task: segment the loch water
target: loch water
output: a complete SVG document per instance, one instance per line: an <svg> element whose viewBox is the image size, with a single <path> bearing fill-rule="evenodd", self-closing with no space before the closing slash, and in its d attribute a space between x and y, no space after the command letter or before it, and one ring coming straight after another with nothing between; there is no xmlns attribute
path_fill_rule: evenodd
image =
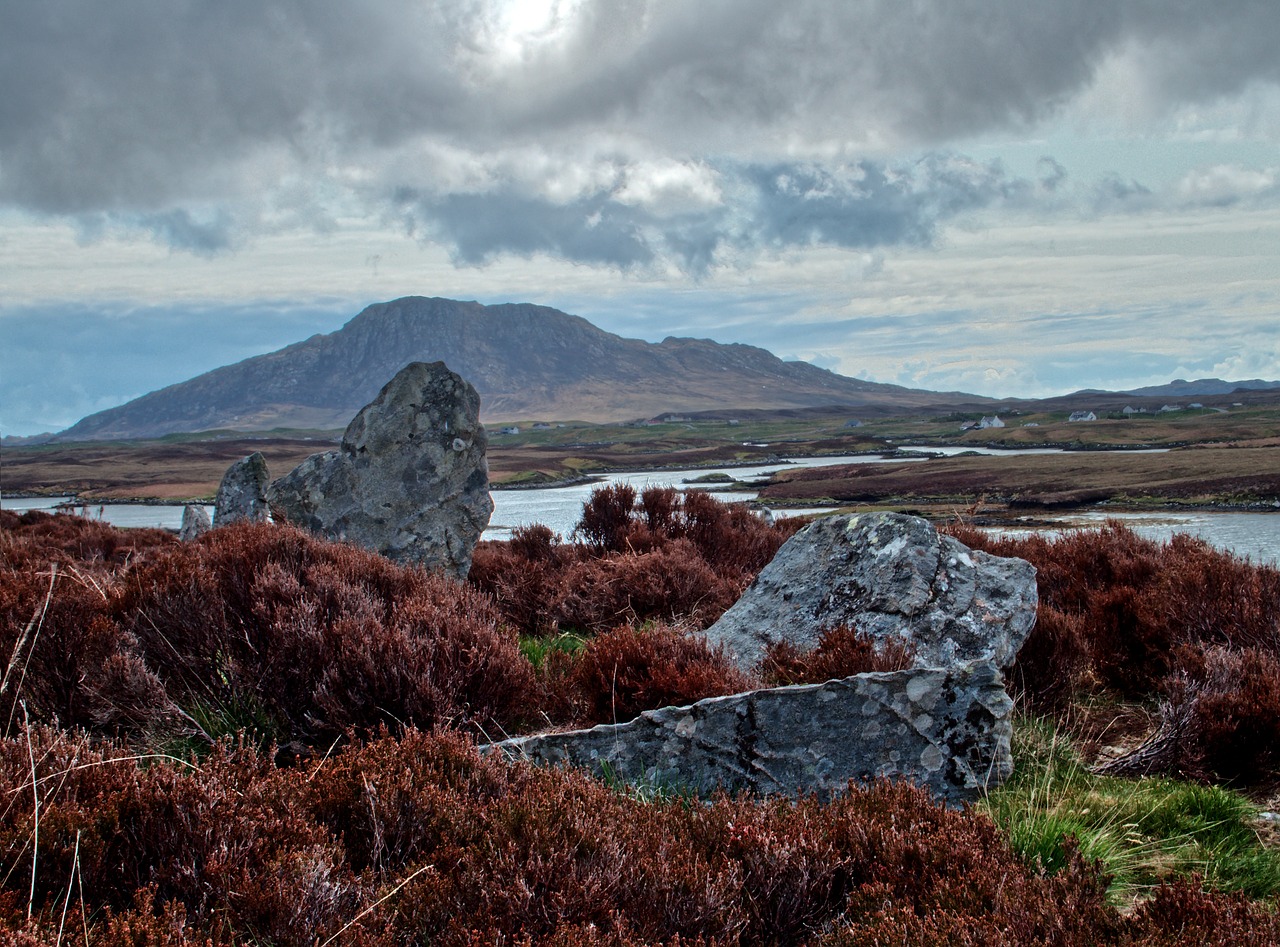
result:
<svg viewBox="0 0 1280 947"><path fill-rule="evenodd" d="M689 482L713 474L725 474L746 485L763 480L776 470L861 463L870 464L928 459L923 453L917 457L884 457L866 454L825 457L785 458L773 463L743 467L701 467L696 469L617 472L592 481L564 486L492 491L495 507L484 539L507 539L515 527L542 523L565 538L570 536L592 491L601 485L626 483L639 491L651 486L705 489L718 498L728 501L754 500L758 495L750 490L723 491L714 484ZM1102 511L1077 512L1053 518L1038 518L1036 526L1005 528L1001 531L1016 534L1034 529L1054 531L1101 525L1109 519L1120 520L1141 535L1164 542L1178 531L1200 537L1216 547L1248 558L1254 562L1280 566L1280 508L1273 512L1175 512L1121 513ZM76 507L72 511L123 527L157 527L176 531L181 524L182 505L90 504ZM53 509L70 498L0 498L0 508L17 511ZM986 454L1010 456L1026 453L1055 453L1047 448L1022 451L979 450ZM827 510L804 509L800 510L774 509L776 516L819 513ZM970 448L928 448L930 453L954 455Z"/></svg>

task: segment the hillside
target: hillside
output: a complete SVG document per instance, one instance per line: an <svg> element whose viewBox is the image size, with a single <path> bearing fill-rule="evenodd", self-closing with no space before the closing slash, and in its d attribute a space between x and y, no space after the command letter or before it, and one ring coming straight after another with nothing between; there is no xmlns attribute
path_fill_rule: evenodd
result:
<svg viewBox="0 0 1280 947"><path fill-rule="evenodd" d="M1229 381L1217 378L1204 378L1190 381L1183 379L1176 379L1166 384L1149 386L1121 391L1110 391L1095 389L1086 389L1075 393L1075 395L1123 395L1142 398L1185 398L1201 396L1214 397L1240 392L1267 391L1280 389L1280 381L1268 381L1260 379Z"/></svg>
<svg viewBox="0 0 1280 947"><path fill-rule="evenodd" d="M478 388L486 420L542 419L605 422L644 418L662 413L736 409L891 405L904 408L978 398L916 390L847 378L803 362L785 362L760 347L687 338L668 338L656 344L607 333L580 317L532 304L485 305L437 298L408 297L367 307L340 329L212 371L85 418L58 436L59 440L135 439L214 429L341 428L406 362L442 360Z"/></svg>

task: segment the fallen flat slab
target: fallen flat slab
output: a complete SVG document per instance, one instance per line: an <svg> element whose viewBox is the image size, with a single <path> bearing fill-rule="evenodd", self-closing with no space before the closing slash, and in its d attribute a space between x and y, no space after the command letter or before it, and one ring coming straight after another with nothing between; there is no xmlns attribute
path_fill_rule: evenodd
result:
<svg viewBox="0 0 1280 947"><path fill-rule="evenodd" d="M879 778L912 780L951 805L973 800L1011 775L1012 704L999 669L988 660L950 667L869 673L824 683L757 690L643 713L631 722L563 733L514 738L482 749L542 764L568 764L583 767L603 777L644 786L706 794L722 788L730 792L745 790L762 795L839 795L851 781L866 782Z"/></svg>

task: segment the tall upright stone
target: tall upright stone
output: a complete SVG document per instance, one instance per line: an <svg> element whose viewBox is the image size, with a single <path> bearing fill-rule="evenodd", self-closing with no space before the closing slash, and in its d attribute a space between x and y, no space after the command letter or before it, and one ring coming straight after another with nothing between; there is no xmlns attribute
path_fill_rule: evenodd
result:
<svg viewBox="0 0 1280 947"><path fill-rule="evenodd" d="M268 466L264 457L260 452L255 452L228 467L216 495L213 523L215 527L243 521L264 522L270 518L266 495L269 478Z"/></svg>
<svg viewBox="0 0 1280 947"><path fill-rule="evenodd" d="M463 578L469 570L473 550L492 513L486 456L487 435L479 419L480 399L474 388L442 363L413 362L402 369L348 425L339 450L313 455L268 488L267 497L274 514L328 538L357 543L395 560L420 564Z"/></svg>

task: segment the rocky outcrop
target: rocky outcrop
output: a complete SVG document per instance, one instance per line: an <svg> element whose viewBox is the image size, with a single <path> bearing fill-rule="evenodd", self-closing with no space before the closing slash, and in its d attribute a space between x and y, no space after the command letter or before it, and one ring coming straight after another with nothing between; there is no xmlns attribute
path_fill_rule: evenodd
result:
<svg viewBox="0 0 1280 947"><path fill-rule="evenodd" d="M647 712L626 724L598 726L590 730L513 739L486 748L539 763L579 765L607 777L645 786L706 794L718 788L794 796L814 792L827 797L845 790L850 780L867 781L877 778L906 778L929 789L937 797L954 805L977 798L987 786L999 784L1013 772L1010 748L1012 703L1005 690L1000 671L988 661L956 666L865 674L821 684L784 687L704 700L692 705Z"/></svg>
<svg viewBox="0 0 1280 947"><path fill-rule="evenodd" d="M212 529L212 523L208 513L203 506L190 504L184 507L179 533L179 539L183 542L190 542Z"/></svg>
<svg viewBox="0 0 1280 947"><path fill-rule="evenodd" d="M354 542L396 560L416 563L464 578L469 570L472 552L492 513L486 456L487 436L479 420L480 400L474 388L440 362L407 364L349 424L338 450L314 455L269 487L266 495L274 514L331 539Z"/></svg>
<svg viewBox="0 0 1280 947"><path fill-rule="evenodd" d="M269 478L268 466L264 457L260 452L255 452L232 464L225 473L216 495L213 525L224 526L236 522L266 522L270 517L266 494Z"/></svg>
<svg viewBox="0 0 1280 947"><path fill-rule="evenodd" d="M784 639L804 651L816 646L824 630L847 624L874 638L907 643L918 667L943 667L971 661L989 661L1004 669L1010 666L1034 623L1038 598L1034 567L1023 560L997 557L970 549L952 537L939 534L927 520L900 514L878 513L821 518L788 540L735 605L704 633L710 645L721 646L745 668L756 668L771 643Z"/></svg>
<svg viewBox="0 0 1280 947"><path fill-rule="evenodd" d="M725 648L744 668L754 671L770 643L784 640L804 651L817 645L824 630L847 624L879 640L904 642L913 654L912 669L864 674L820 684L762 690L649 712L628 723L589 730L516 739L493 745L492 750L543 763L571 763L624 781L705 793L718 787L766 794L839 793L849 782L884 777L909 779L952 805L973 799L1011 774L1011 703L1001 672L1011 664L1035 621L1037 598L1034 568L1024 561L990 556L940 534L924 519L894 514L829 517L811 524L787 542L744 595L705 635L713 646Z"/></svg>

